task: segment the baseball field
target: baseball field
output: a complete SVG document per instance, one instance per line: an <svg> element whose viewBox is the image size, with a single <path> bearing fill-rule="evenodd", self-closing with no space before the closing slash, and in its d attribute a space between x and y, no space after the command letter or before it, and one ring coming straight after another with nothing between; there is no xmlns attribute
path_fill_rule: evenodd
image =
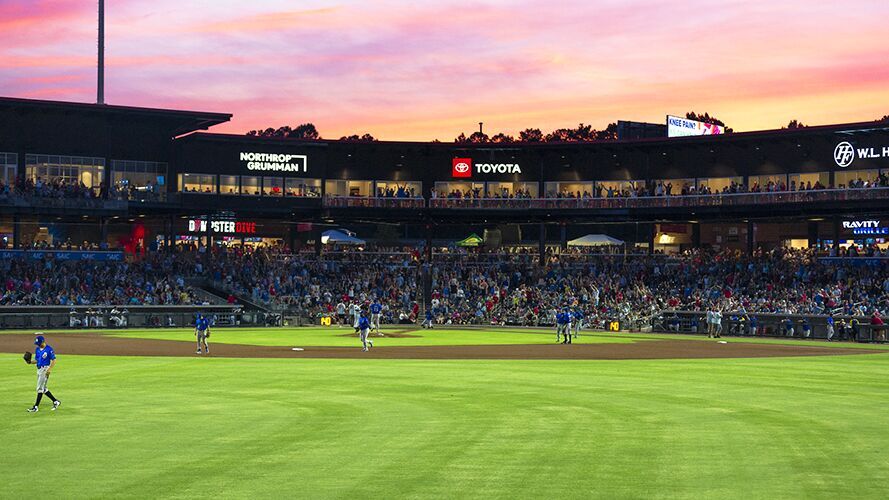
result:
<svg viewBox="0 0 889 500"><path fill-rule="evenodd" d="M365 354L349 329L218 329L211 335L212 356L195 356L192 332L184 329L46 333L59 358L48 386L64 404L54 413L45 402L37 414L26 413L34 398L35 373L20 357L31 347L32 332L0 332L0 499L42 494L76 498L114 497L509 498L884 498L889 487L889 347L791 340L723 339L726 343L691 336L585 333L572 346L556 345L552 332L497 329L461 330L392 330Z"/></svg>

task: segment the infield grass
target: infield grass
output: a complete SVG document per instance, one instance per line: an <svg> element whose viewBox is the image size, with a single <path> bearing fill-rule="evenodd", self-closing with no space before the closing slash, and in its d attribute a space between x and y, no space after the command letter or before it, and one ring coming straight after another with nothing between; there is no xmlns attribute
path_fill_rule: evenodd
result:
<svg viewBox="0 0 889 500"><path fill-rule="evenodd" d="M889 355L789 358L629 361L501 361L246 359L67 356L61 353L49 387L65 402L58 412L25 413L33 398L34 371L14 355L0 354L0 498L23 498L41 490L61 497L418 498L884 498L889 485Z"/></svg>

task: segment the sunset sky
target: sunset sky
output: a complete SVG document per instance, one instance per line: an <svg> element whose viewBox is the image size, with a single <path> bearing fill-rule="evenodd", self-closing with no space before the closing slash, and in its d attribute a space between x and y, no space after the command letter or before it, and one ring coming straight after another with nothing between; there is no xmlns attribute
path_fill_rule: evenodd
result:
<svg viewBox="0 0 889 500"><path fill-rule="evenodd" d="M547 131L584 122L600 128L617 119L664 122L664 116L693 110L715 114L739 131L778 128L794 117L809 125L877 119L889 113L889 1L814 2L810 0L633 1L625 0L496 1L292 0L106 0L106 103L234 113L232 122L213 130L231 132L312 121L326 139L366 131L383 140L451 140L461 132L471 133L482 120L488 133L537 127ZM0 0L0 96L91 102L95 100L95 0Z"/></svg>

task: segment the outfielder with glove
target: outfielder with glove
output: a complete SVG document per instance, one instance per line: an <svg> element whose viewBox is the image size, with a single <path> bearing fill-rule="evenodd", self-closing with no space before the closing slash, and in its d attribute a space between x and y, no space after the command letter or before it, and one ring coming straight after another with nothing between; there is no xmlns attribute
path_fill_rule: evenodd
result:
<svg viewBox="0 0 889 500"><path fill-rule="evenodd" d="M53 396L47 387L48 381L51 371L56 363L56 357L53 348L45 343L45 338L41 335L37 335L34 342L36 348L34 357L36 361L32 361L30 350L24 354L24 360L29 364L37 364L37 395L35 404L27 411L32 413L39 411L39 405L44 394L53 402L53 411L59 408L61 402Z"/></svg>

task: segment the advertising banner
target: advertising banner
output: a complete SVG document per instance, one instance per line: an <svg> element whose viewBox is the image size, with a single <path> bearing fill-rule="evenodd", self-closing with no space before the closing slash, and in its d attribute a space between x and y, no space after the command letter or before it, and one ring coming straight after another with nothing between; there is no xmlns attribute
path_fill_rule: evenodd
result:
<svg viewBox="0 0 889 500"><path fill-rule="evenodd" d="M718 125L706 123L675 116L667 115L667 122L668 137L685 137L690 136L719 135L724 134L724 128Z"/></svg>
<svg viewBox="0 0 889 500"><path fill-rule="evenodd" d="M123 252L117 251L98 251L94 252L86 251L72 251L50 250L43 251L21 250L0 250L0 259L24 258L34 260L42 260L48 256L56 260L81 261L123 261Z"/></svg>

